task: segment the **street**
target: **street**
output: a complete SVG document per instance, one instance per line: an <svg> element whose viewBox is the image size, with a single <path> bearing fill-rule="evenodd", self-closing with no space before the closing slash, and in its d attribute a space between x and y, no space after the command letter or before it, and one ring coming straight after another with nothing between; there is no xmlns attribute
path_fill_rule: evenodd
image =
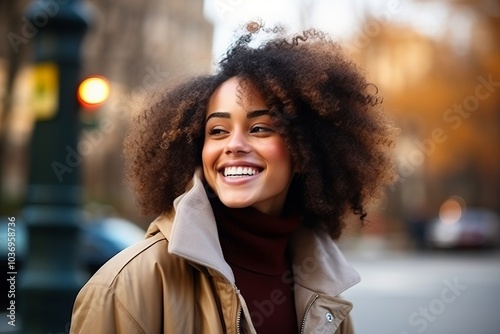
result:
<svg viewBox="0 0 500 334"><path fill-rule="evenodd" d="M420 253L396 253L388 252L371 255L366 251L362 253L348 251L345 255L359 272L362 278L362 282L345 292L344 297L354 303L352 314L357 334L412 334L416 333L435 334L500 334L500 251L428 251Z"/></svg>

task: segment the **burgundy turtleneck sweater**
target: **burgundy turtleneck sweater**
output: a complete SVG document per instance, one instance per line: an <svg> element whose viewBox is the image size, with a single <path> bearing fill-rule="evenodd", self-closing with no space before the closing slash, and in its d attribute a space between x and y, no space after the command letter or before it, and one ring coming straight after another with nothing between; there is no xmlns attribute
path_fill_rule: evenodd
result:
<svg viewBox="0 0 500 334"><path fill-rule="evenodd" d="M299 216L277 217L270 216L250 207L239 209L226 208L218 199L211 199L213 209L218 228L218 232L223 253L226 260L234 272L236 283L246 301L253 324L259 334L275 333L298 333L297 322L293 292L293 283L291 279L291 265L288 250L288 242L291 234L300 225Z"/></svg>

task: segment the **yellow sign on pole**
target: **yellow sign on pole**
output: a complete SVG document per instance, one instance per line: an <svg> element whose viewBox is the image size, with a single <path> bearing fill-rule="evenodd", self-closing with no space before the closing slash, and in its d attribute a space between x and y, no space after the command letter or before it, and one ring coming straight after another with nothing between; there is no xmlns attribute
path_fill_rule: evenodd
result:
<svg viewBox="0 0 500 334"><path fill-rule="evenodd" d="M48 62L46 63L39 63L34 66L33 74L34 90L32 98L32 108L36 120L47 120L53 118L56 114L59 98L59 71L57 65L54 63Z"/></svg>

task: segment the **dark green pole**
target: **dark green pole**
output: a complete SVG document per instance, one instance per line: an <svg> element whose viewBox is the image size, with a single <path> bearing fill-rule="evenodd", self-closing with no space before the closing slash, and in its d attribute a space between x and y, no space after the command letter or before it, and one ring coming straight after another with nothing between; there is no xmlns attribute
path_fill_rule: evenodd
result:
<svg viewBox="0 0 500 334"><path fill-rule="evenodd" d="M81 44L90 21L90 11L83 2L76 0L46 0L33 2L25 12L33 32L34 60L34 67L38 77L34 94L33 110L37 116L31 142L29 181L27 191L26 204L21 216L28 229L28 256L19 275L20 298L19 303L22 332L28 334L35 333L46 334L67 333L69 326L74 298L84 282L77 259L79 234L79 226L82 221L80 171L81 158L78 154L79 119L76 92L80 78L81 56Z"/></svg>

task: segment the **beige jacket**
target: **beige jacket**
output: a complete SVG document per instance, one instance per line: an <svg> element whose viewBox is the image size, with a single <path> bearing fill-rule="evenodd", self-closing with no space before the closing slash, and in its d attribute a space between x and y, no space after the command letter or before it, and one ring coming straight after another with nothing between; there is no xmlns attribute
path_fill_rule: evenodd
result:
<svg viewBox="0 0 500 334"><path fill-rule="evenodd" d="M216 224L210 204L201 181L195 176L192 188L174 201L175 214L159 216L151 225L145 240L124 250L109 261L90 279L80 292L75 302L70 333L100 334L123 333L169 333L173 334L216 333L255 333L245 301L236 286L234 276L230 267L225 261L219 243ZM346 334L353 333L352 325L348 315L353 306L338 295L359 281L359 275L345 260L335 244L327 235L321 235L303 227L293 237L293 272L283 276L283 280L293 280L296 311L301 333L331 333ZM261 317L269 316L280 299L271 293L269 299L260 303Z"/></svg>

